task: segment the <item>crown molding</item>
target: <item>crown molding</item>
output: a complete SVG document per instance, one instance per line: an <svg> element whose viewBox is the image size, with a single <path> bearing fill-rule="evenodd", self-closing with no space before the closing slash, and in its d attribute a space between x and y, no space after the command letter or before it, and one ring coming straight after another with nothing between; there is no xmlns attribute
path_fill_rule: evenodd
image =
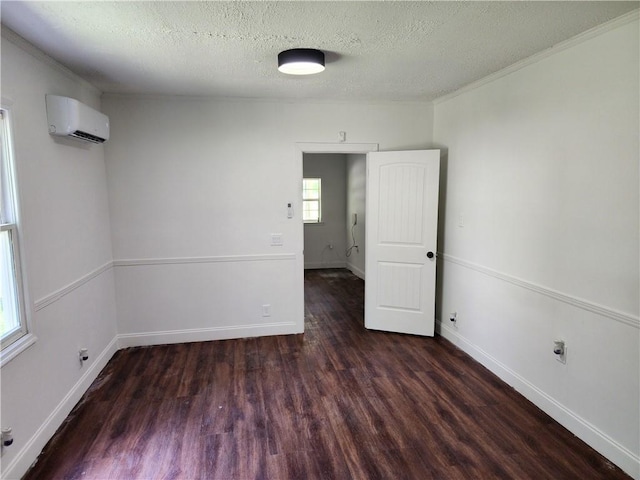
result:
<svg viewBox="0 0 640 480"><path fill-rule="evenodd" d="M73 81L80 83L84 87L99 96L103 93L100 89L75 73L50 56L9 28L1 24L0 31L1 38L8 41L24 51L36 59L42 62L66 76Z"/></svg>
<svg viewBox="0 0 640 480"><path fill-rule="evenodd" d="M640 18L640 9L637 9L614 19L592 28L556 45L517 62L505 68L467 85L453 92L434 99L432 103L434 106L452 99L460 95L479 88L511 74L528 66L539 62L560 52L578 45L615 29L636 21Z"/></svg>

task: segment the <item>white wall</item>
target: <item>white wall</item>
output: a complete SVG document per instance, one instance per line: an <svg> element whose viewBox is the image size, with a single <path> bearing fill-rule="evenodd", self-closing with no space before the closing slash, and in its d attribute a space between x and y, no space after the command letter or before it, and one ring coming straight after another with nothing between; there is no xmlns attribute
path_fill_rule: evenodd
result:
<svg viewBox="0 0 640 480"><path fill-rule="evenodd" d="M1 425L13 426L16 442L2 453L2 478L20 477L116 348L116 297L121 346L302 331L303 237L299 183L302 173L295 142L335 142L344 130L350 142L380 143L380 150L431 148L432 136L448 152L444 160L439 307L441 318L457 310L457 326L442 325L441 331L618 464L638 477L639 423L638 264L638 21L563 51L436 106L436 122L429 104L300 103L113 96L103 97L102 110L112 117L112 140L104 147L55 140L47 134L44 101L45 93L68 95L100 108L99 92L26 46L28 53L2 37L2 96L12 102L28 286L36 344L2 367ZM556 362L550 349L555 338L568 341L568 364ZM364 161L348 159L349 186L361 179ZM91 359L81 367L76 354L81 345L90 348ZM272 233L282 234L283 246L270 246ZM295 219L286 218L286 203L294 202ZM270 304L270 317L263 317L264 304ZM111 242L116 260L111 269ZM347 211L361 208L355 200Z"/></svg>
<svg viewBox="0 0 640 480"><path fill-rule="evenodd" d="M321 207L322 213L321 224L304 224L304 268L344 268L346 264L345 256L346 246L346 200L347 196L346 175L346 154L324 154L304 153L303 158L303 176L311 178L321 178Z"/></svg>
<svg viewBox="0 0 640 480"><path fill-rule="evenodd" d="M347 156L347 216L346 220L347 236L347 249L353 245L353 237L358 248L352 248L350 256L347 259L347 267L355 274L364 280L365 276L365 239L366 217L365 207L366 193L366 155L358 154L351 154ZM353 227L353 214L357 213L357 224Z"/></svg>
<svg viewBox="0 0 640 480"><path fill-rule="evenodd" d="M443 335L476 357L592 446L637 478L640 443L639 392L639 162L638 23L637 19L574 45L477 88L436 104L434 139L445 150L441 224L440 300L439 311ZM557 362L552 351L554 339L564 339L568 347L567 364ZM452 327L447 315L458 312L458 323Z"/></svg>
<svg viewBox="0 0 640 480"><path fill-rule="evenodd" d="M48 93L74 97L97 108L100 104L99 92L15 38L3 28L1 67L2 97L11 103L22 225L22 252L26 265L28 305L37 342L2 367L1 412L2 427L12 427L15 441L11 447L2 449L1 478L20 478L116 349L115 295L114 290L106 182L103 147L63 140L58 142L48 134L44 95ZM77 355L80 347L89 347L90 359L81 366Z"/></svg>
<svg viewBox="0 0 640 480"><path fill-rule="evenodd" d="M351 143L380 143L380 150L426 148L431 142L432 110L428 104L405 103L371 104L267 102L247 100L213 100L178 97L134 97L104 95L102 108L111 118L112 138L106 149L113 246L116 268L119 331L123 336L123 344L145 344L299 332L303 330L303 228L300 214L302 165L296 143L339 141L338 133L345 130ZM283 246L270 246L273 233L282 235ZM287 219L288 202L294 203L295 218ZM263 317L263 305L270 305L270 317Z"/></svg>

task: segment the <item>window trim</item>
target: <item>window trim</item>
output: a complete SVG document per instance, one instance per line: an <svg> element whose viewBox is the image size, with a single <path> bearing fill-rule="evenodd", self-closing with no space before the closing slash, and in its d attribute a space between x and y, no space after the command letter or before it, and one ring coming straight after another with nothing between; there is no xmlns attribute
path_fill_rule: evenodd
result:
<svg viewBox="0 0 640 480"><path fill-rule="evenodd" d="M15 155L13 138L11 102L2 97L0 105L0 112L2 116L2 127L5 138L6 158L6 170L1 173L7 175L8 193L2 192L5 196L3 203L9 200L11 204L11 218L4 218L4 212L0 212L0 231L10 231L11 240L12 258L14 265L15 287L20 319L20 329L9 335L1 341L0 354L0 368L6 364L27 348L35 343L37 338L33 333L31 311L29 307L28 294L25 274L26 268L23 254L20 215L20 204L15 161ZM0 165L1 169L5 165Z"/></svg>
<svg viewBox="0 0 640 480"><path fill-rule="evenodd" d="M19 326L12 333L0 338L1 349L3 350L28 333L25 314L24 313L24 285L22 281L20 257L20 248L17 240L19 237L16 223L0 224L0 232L9 232L9 243L11 251L11 260L13 263L13 271L15 294L19 319Z"/></svg>
<svg viewBox="0 0 640 480"><path fill-rule="evenodd" d="M323 223L322 218L322 178L317 176L303 177L302 194L302 211L303 223L306 225L320 225ZM318 205L318 220L304 220L304 210L305 202L312 201L316 201L316 199L306 199L304 195L305 190L304 185L305 180L318 180L318 197L317 201Z"/></svg>

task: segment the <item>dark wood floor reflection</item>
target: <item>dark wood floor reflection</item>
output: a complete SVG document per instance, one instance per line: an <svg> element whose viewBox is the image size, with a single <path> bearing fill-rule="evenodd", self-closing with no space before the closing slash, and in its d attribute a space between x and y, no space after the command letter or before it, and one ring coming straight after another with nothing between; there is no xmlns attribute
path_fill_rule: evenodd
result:
<svg viewBox="0 0 640 480"><path fill-rule="evenodd" d="M440 337L427 338L367 331L363 328L363 282L343 269L305 272L306 334L125 349L116 354L49 444L26 478L30 480L63 479L395 479L615 479L628 477L473 360Z"/></svg>

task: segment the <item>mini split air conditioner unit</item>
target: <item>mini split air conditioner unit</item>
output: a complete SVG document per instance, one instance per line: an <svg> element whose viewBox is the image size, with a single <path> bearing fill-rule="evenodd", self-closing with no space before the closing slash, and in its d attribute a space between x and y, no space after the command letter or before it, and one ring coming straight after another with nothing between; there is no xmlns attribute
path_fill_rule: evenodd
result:
<svg viewBox="0 0 640 480"><path fill-rule="evenodd" d="M54 95L46 95L46 108L50 134L58 136L72 137L81 140L99 144L103 143L109 139L109 118L100 112L72 98Z"/></svg>

